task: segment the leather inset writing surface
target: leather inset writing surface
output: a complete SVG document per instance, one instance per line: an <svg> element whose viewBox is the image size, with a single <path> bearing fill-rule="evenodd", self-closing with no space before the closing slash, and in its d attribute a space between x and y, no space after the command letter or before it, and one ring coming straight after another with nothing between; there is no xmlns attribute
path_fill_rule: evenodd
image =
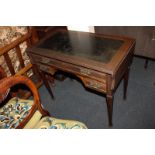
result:
<svg viewBox="0 0 155 155"><path fill-rule="evenodd" d="M46 40L40 46L39 44L39 48L43 48L50 49L56 52L59 52L65 54L72 55L76 56L83 57L97 61L99 61L105 63L109 62L116 52L117 52L124 42L125 41L120 40L110 39L108 38L98 37L92 34L80 32L70 31L66 33L60 32L58 32L51 37Z"/></svg>

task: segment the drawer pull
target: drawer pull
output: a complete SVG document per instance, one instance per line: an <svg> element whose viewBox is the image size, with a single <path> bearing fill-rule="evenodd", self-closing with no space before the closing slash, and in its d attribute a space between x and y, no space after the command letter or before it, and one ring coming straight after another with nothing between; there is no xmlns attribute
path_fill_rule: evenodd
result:
<svg viewBox="0 0 155 155"><path fill-rule="evenodd" d="M80 71L81 74L84 75L90 75L91 73L89 69L85 69L81 68Z"/></svg>
<svg viewBox="0 0 155 155"><path fill-rule="evenodd" d="M50 61L50 59L48 58L43 58L41 59L42 63L49 63Z"/></svg>
<svg viewBox="0 0 155 155"><path fill-rule="evenodd" d="M44 71L48 71L49 69L49 68L45 66L39 65L39 68Z"/></svg>
<svg viewBox="0 0 155 155"><path fill-rule="evenodd" d="M97 82L91 81L89 81L89 86L94 88L97 89L101 88L102 86L102 84Z"/></svg>

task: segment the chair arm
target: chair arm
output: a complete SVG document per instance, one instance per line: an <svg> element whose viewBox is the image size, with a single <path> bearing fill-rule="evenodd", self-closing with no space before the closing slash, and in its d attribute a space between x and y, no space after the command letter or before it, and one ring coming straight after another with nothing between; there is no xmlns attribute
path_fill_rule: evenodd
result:
<svg viewBox="0 0 155 155"><path fill-rule="evenodd" d="M38 91L34 83L28 78L24 76L11 76L13 77L2 78L4 79L0 80L0 96L4 96L2 95L6 94L7 90L13 86L17 84L23 84L27 86L31 91L34 97L34 104L43 115L47 115L46 111L45 111L41 105L39 96Z"/></svg>

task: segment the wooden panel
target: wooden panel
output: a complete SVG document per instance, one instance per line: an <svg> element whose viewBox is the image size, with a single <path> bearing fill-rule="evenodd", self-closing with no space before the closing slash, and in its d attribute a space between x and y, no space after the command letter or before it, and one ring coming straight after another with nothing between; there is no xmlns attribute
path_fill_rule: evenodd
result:
<svg viewBox="0 0 155 155"><path fill-rule="evenodd" d="M125 73L130 66L132 62L133 57L133 53L134 52L130 52L126 58L125 60L124 58L124 60L120 65L114 76L114 80L111 86L111 90L115 90L115 89L123 77ZM132 51L135 49L133 47Z"/></svg>

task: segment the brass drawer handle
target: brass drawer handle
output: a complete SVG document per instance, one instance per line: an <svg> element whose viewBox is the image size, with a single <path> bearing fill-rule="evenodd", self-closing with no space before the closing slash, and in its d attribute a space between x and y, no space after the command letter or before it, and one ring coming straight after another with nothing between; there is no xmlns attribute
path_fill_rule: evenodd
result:
<svg viewBox="0 0 155 155"><path fill-rule="evenodd" d="M89 69L87 69L83 68L85 69L81 68L80 71L81 74L84 75L90 75L91 73Z"/></svg>
<svg viewBox="0 0 155 155"><path fill-rule="evenodd" d="M97 89L103 86L102 85L102 84L97 82L91 81L89 81L89 86L94 88Z"/></svg>
<svg viewBox="0 0 155 155"><path fill-rule="evenodd" d="M49 68L45 66L39 65L39 68L44 71L48 71L49 69Z"/></svg>
<svg viewBox="0 0 155 155"><path fill-rule="evenodd" d="M48 58L43 58L40 60L44 63L49 63L50 61L50 59Z"/></svg>

